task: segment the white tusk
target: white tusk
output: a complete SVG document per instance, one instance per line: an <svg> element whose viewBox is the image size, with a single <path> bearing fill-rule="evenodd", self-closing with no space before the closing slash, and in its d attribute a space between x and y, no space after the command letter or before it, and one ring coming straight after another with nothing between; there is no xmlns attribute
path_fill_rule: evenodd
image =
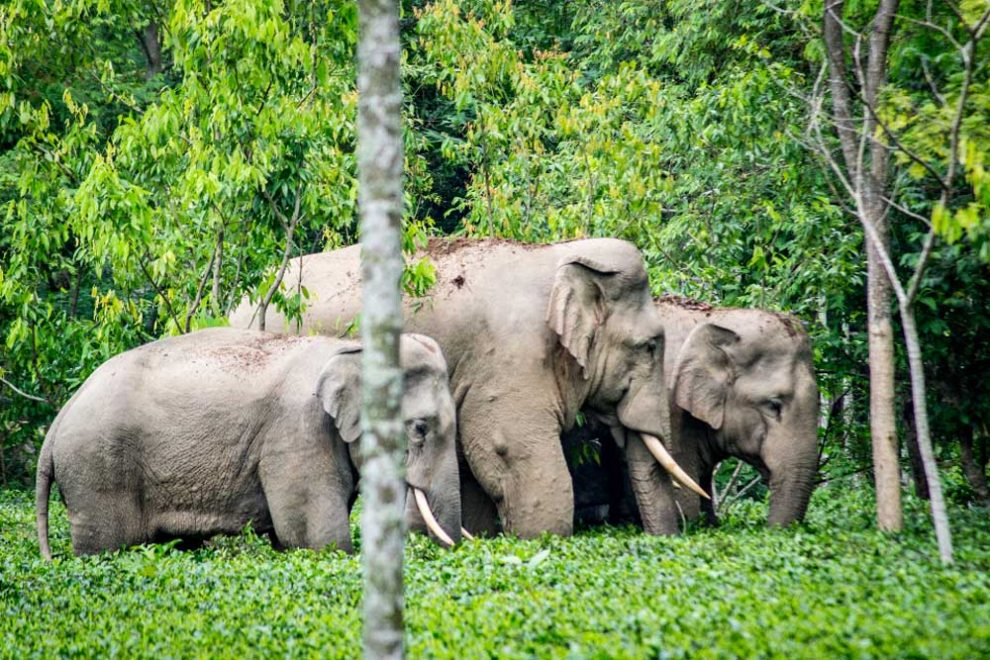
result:
<svg viewBox="0 0 990 660"><path fill-rule="evenodd" d="M710 497L676 462L659 439L653 436L645 434L640 434L641 438L648 449L654 457L668 472L676 480L705 499L710 499Z"/></svg>
<svg viewBox="0 0 990 660"><path fill-rule="evenodd" d="M436 537L449 546L453 546L454 542L444 530L442 529L429 506L427 498L424 492L417 488L413 487L412 488L417 507L428 528Z"/></svg>
<svg viewBox="0 0 990 660"><path fill-rule="evenodd" d="M465 529L466 528L461 527L461 536L470 541L472 541L476 540L474 536Z"/></svg>

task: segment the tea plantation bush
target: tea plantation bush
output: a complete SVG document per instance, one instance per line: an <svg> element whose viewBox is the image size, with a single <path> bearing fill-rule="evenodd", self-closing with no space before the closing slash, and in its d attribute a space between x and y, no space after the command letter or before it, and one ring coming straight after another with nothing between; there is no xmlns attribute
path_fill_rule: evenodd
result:
<svg viewBox="0 0 990 660"><path fill-rule="evenodd" d="M411 657L723 657L727 656L971 658L990 655L990 521L985 510L953 509L958 561L951 569L938 564L922 501L908 500L908 531L896 537L872 531L871 494L830 487L815 493L807 524L797 529L766 530L764 505L742 502L719 529L695 529L680 538L650 538L633 529L597 528L569 538L546 537L532 542L503 538L468 543L448 552L417 535L410 540L407 559L407 622ZM26 492L0 492L0 656L14 658L68 656L227 656L355 657L359 654L360 578L358 559L334 551L277 553L253 534L216 540L206 549L184 552L158 545L89 558L71 557L64 507L52 506L54 563L46 564L38 557L32 499Z"/></svg>

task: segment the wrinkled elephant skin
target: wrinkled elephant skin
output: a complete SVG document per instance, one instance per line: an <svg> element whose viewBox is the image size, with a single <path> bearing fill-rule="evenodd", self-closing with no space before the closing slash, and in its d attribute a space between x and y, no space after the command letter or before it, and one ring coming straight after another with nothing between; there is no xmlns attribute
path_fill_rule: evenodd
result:
<svg viewBox="0 0 990 660"><path fill-rule="evenodd" d="M49 556L47 513L51 482L57 483L66 503L75 553L88 554L143 543L177 539L196 542L220 533L235 534L250 523L257 532L269 534L276 546L352 549L348 515L357 492L361 358L358 342L322 337L287 337L254 331L217 328L157 341L113 357L94 372L59 413L44 442L39 460L37 494L39 539L43 555ZM461 521L454 407L447 380L447 365L437 343L426 336L407 334L400 341L400 363L407 382L401 405L409 439L406 480L410 488L422 490L445 531L455 540L460 538Z"/></svg>
<svg viewBox="0 0 990 660"><path fill-rule="evenodd" d="M808 337L797 320L787 315L752 309L715 308L697 301L668 297L656 303L666 332L665 370L670 398L673 453L678 463L710 493L714 468L725 458L736 457L755 467L771 490L769 524L786 525L803 519L815 481L817 468L818 395ZM637 518L635 508L623 494L621 480L628 480L628 468L605 451L600 464L572 465L575 493L579 514L592 519L606 515L614 523ZM716 514L710 503L682 489L675 494L681 512L689 519L703 514L714 523ZM607 448L608 429L591 426L578 435L564 436L564 446L570 454L580 453L581 442L595 441Z"/></svg>
<svg viewBox="0 0 990 660"><path fill-rule="evenodd" d="M669 432L663 374L663 332L652 301L641 255L632 244L613 239L591 239L539 246L492 240L475 241L434 239L415 259L428 256L435 268L436 282L425 298L406 301L405 328L435 337L449 361L451 386L457 406L459 448L468 469L462 469L463 511L468 531L490 533L496 529L495 513L506 531L527 538L546 532L569 535L573 524L573 487L559 441L560 432L572 427L579 410L630 432L630 444L640 443L638 432L668 440ZM346 331L360 312L360 246L304 257L289 263L285 288L294 291L300 277L310 296L300 324L287 322L278 312L269 309L265 327L273 331L336 334ZM635 460L645 463L635 490L651 533L672 533L677 529L654 524L653 508L661 502L658 493L671 488L668 473L654 471L655 461L643 450ZM249 327L255 310L246 301L231 317L232 326Z"/></svg>

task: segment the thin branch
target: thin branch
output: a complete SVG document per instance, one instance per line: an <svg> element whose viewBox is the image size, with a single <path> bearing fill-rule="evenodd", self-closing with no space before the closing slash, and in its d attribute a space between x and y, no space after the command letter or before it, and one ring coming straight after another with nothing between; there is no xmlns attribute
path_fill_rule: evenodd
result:
<svg viewBox="0 0 990 660"><path fill-rule="evenodd" d="M938 88L933 76L929 68L927 56L922 56L921 59L922 70L931 91L933 95L943 107L947 105L947 101L943 95L938 90Z"/></svg>
<svg viewBox="0 0 990 660"><path fill-rule="evenodd" d="M918 263L916 264L915 271L910 280L906 297L908 305L912 304L917 295L924 271L926 270L927 264L933 251L937 236L933 227L928 231Z"/></svg>
<svg viewBox="0 0 990 660"><path fill-rule="evenodd" d="M300 212L302 196L302 183L296 193L293 212L291 219L286 219L285 215L278 209L269 193L265 190L260 191L269 204L273 212L279 219L286 231L286 243L281 262L277 275L271 286L259 304L252 317L251 324L258 318L258 328L263 331L266 329L266 318L267 308L281 285L286 271L291 254L294 232L301 217Z"/></svg>
<svg viewBox="0 0 990 660"><path fill-rule="evenodd" d="M55 404L47 398L41 396L33 395L22 390L9 381L2 377L0 377L0 382L6 385L17 394L25 398L36 402L43 403L54 406Z"/></svg>
<svg viewBox="0 0 990 660"><path fill-rule="evenodd" d="M917 213L898 203L892 199L881 194L881 199L887 204L904 214L930 227L931 223L930 219Z"/></svg>
<svg viewBox="0 0 990 660"><path fill-rule="evenodd" d="M195 298L193 302L188 309L185 317L184 330L187 333L191 331L191 320L201 304L206 283L213 271L213 267L222 243L223 230L221 226L219 234L220 240L216 243L209 262L199 281Z"/></svg>
<svg viewBox="0 0 990 660"><path fill-rule="evenodd" d="M144 259L139 258L138 262L141 269L146 278L165 305L167 312L177 329L182 327L169 299L159 285L153 278L148 269Z"/></svg>
<svg viewBox="0 0 990 660"><path fill-rule="evenodd" d="M737 459L737 464L723 492L727 495L731 494L732 487L734 486L743 467L743 461ZM715 507L716 513L721 513L725 504L725 499L718 499L715 503ZM713 479L712 487L714 492L715 483Z"/></svg>

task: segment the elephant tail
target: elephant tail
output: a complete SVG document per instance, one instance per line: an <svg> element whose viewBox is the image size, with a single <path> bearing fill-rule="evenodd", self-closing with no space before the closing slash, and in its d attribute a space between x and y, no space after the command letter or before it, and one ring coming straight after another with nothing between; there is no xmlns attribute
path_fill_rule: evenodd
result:
<svg viewBox="0 0 990 660"><path fill-rule="evenodd" d="M50 562L52 558L49 542L49 530L48 517L50 493L53 480L54 466L51 437L48 437L42 446L37 467L36 488L36 524L40 550L42 557Z"/></svg>

